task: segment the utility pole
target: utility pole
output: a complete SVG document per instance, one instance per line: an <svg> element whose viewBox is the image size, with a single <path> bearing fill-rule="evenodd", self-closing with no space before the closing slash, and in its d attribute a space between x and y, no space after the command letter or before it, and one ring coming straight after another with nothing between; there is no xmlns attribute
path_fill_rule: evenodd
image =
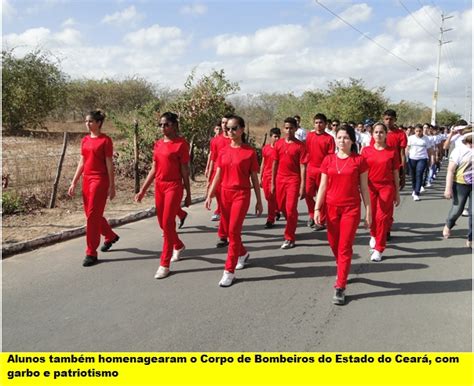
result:
<svg viewBox="0 0 474 386"><path fill-rule="evenodd" d="M443 13L441 16L441 20L440 35L438 43L437 69L437 75L435 79L435 82L433 96L432 112L431 119L431 124L434 125L436 124L436 115L437 109L438 93L440 74L440 64L441 48L443 44L451 43L449 41L443 42L443 34L453 29L444 29L444 21L453 17L454 16L446 16L445 17Z"/></svg>
<svg viewBox="0 0 474 386"><path fill-rule="evenodd" d="M470 85L466 85L466 97L465 102L464 117L466 121L470 124L472 123L472 89Z"/></svg>

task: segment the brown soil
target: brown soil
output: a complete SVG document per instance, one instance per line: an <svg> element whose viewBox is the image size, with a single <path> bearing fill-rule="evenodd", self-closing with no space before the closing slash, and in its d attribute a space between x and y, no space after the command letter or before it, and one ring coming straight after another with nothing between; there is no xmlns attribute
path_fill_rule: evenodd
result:
<svg viewBox="0 0 474 386"><path fill-rule="evenodd" d="M85 225L85 219L82 204L80 189L77 190L75 198L61 200L57 202L57 207L53 209L42 209L27 213L4 216L2 220L2 247L8 245L15 243L29 240L61 231L78 227ZM153 191L151 187L146 197L139 203L134 202L133 181L126 179L118 178L116 182L117 188L117 193L115 198L107 203L105 217L109 219L123 217L131 213L136 213L154 206ZM191 183L192 198L196 198L205 195L206 183L204 176L196 176L196 182Z"/></svg>

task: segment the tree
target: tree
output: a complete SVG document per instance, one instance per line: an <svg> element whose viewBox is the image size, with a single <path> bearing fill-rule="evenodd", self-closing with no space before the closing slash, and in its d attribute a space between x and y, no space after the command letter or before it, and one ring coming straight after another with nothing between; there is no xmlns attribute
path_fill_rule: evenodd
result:
<svg viewBox="0 0 474 386"><path fill-rule="evenodd" d="M421 103L402 100L396 104L391 104L387 107L394 110L397 112L397 123L405 125L414 125L420 123L430 122L431 116L431 109Z"/></svg>
<svg viewBox="0 0 474 386"><path fill-rule="evenodd" d="M461 115L457 113L455 113L446 109L444 109L436 113L436 121L437 125L442 126L451 126L455 124L461 117Z"/></svg>
<svg viewBox="0 0 474 386"><path fill-rule="evenodd" d="M3 66L2 71L2 103L3 107L2 124L9 132L16 132L27 127L32 128L42 127L44 122L50 113L64 103L66 92L66 76L46 53L39 51L32 52L21 58L14 57L13 50L6 51L2 50L2 57Z"/></svg>

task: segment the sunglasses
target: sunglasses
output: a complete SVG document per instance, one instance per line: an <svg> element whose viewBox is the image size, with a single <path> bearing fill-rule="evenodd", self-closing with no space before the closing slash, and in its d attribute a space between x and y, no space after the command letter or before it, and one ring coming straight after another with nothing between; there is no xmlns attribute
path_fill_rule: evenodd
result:
<svg viewBox="0 0 474 386"><path fill-rule="evenodd" d="M339 126L337 125L339 124L333 124L330 126L335 127Z"/></svg>
<svg viewBox="0 0 474 386"><path fill-rule="evenodd" d="M230 131L236 131L240 129L240 127L238 126L234 127L227 127L227 130Z"/></svg>

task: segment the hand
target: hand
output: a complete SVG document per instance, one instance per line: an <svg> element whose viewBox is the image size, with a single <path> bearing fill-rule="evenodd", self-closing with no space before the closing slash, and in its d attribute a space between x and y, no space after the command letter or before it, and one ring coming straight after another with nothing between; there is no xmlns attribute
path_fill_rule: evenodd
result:
<svg viewBox="0 0 474 386"><path fill-rule="evenodd" d="M300 186L299 195L299 199L302 200L305 198L305 188L303 185L301 188Z"/></svg>
<svg viewBox="0 0 474 386"><path fill-rule="evenodd" d="M259 201L256 203L255 212L258 217L263 213L263 206L261 201Z"/></svg>
<svg viewBox="0 0 474 386"><path fill-rule="evenodd" d="M395 202L394 200L395 207L398 207L400 203L400 197L399 192L396 192Z"/></svg>
<svg viewBox="0 0 474 386"><path fill-rule="evenodd" d="M113 184L111 187L110 185L108 192L108 196L112 201L115 196L116 196L116 192L115 187Z"/></svg>
<svg viewBox="0 0 474 386"><path fill-rule="evenodd" d="M186 195L184 202L185 207L189 207L191 204L191 195L189 194L190 195Z"/></svg>
<svg viewBox="0 0 474 386"><path fill-rule="evenodd" d="M270 191L272 195L275 194L275 186L272 182Z"/></svg>
<svg viewBox="0 0 474 386"><path fill-rule="evenodd" d="M68 189L68 195L71 197L73 197L75 193L75 189L76 185L75 183L71 183L70 187Z"/></svg>
<svg viewBox="0 0 474 386"><path fill-rule="evenodd" d="M324 224L321 224L320 217L320 210L315 210L314 215L314 220L316 224L320 226Z"/></svg>
<svg viewBox="0 0 474 386"><path fill-rule="evenodd" d="M366 229L370 229L371 224L372 220L371 222L371 216L369 212L366 212L365 221L365 227Z"/></svg>
<svg viewBox="0 0 474 386"><path fill-rule="evenodd" d="M449 200L450 198L451 200L453 196L451 191L449 190L445 190L444 195L445 198Z"/></svg>
<svg viewBox="0 0 474 386"><path fill-rule="evenodd" d="M207 210L211 210L212 200L212 198L208 196L206 199L205 204L205 206Z"/></svg>
<svg viewBox="0 0 474 386"><path fill-rule="evenodd" d="M134 196L134 201L140 203L142 200L145 194L145 193L141 191Z"/></svg>
<svg viewBox="0 0 474 386"><path fill-rule="evenodd" d="M399 190L402 190L405 186L406 179L405 178L405 174L402 168L400 171L400 176L398 177L400 177L399 181L400 179L399 186Z"/></svg>

